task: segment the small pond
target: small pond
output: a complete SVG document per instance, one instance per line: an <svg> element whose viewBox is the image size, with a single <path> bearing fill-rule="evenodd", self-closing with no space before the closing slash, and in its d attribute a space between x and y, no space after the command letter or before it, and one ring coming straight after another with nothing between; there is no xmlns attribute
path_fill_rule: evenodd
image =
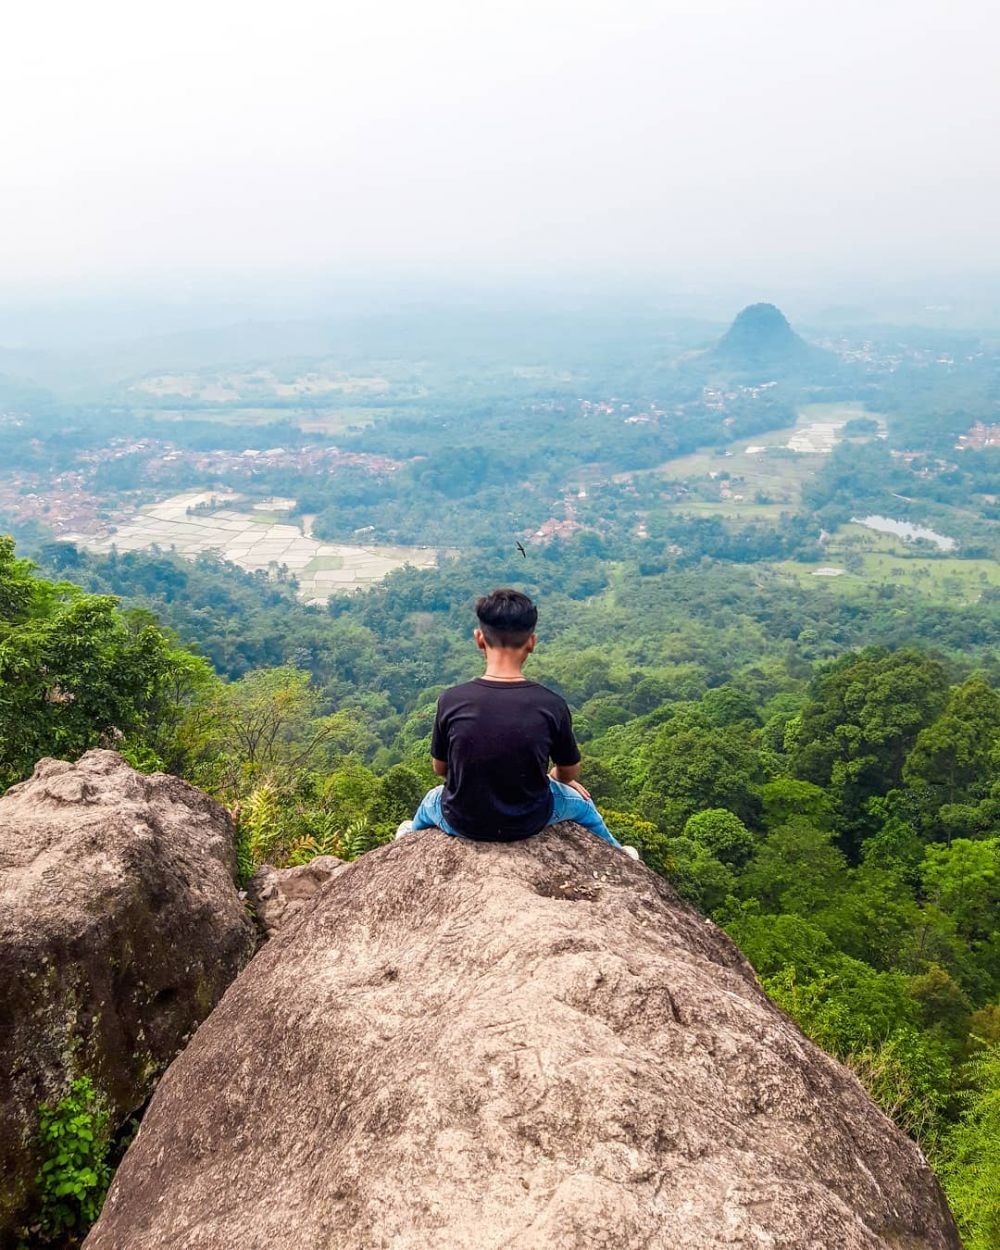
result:
<svg viewBox="0 0 1000 1250"><path fill-rule="evenodd" d="M890 534L908 541L923 539L931 542L943 551L953 551L957 545L954 539L940 534L930 528L878 515L870 515L862 518L853 517L851 521L876 531Z"/></svg>

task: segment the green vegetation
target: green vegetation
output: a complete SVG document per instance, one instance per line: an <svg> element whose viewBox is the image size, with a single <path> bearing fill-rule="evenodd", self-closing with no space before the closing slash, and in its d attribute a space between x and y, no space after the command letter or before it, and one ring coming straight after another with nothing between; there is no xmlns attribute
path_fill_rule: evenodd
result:
<svg viewBox="0 0 1000 1250"><path fill-rule="evenodd" d="M113 1173L107 1161L110 1148L109 1114L89 1077L78 1077L68 1092L54 1107L44 1103L39 1110L39 1142L46 1156L37 1177L42 1199L37 1226L31 1230L34 1245L66 1247L79 1244L79 1240L98 1216Z"/></svg>
<svg viewBox="0 0 1000 1250"><path fill-rule="evenodd" d="M307 575L320 571L340 569L344 567L344 558L341 556L319 556L313 558L302 570L302 575Z"/></svg>
<svg viewBox="0 0 1000 1250"><path fill-rule="evenodd" d="M111 597L85 594L67 583L53 583L34 577L30 563L15 557L12 539L0 536L0 787L24 776L41 756L73 757L95 745L114 746L128 754L137 749L142 757L171 762L174 733L187 703L210 677L208 665L185 650L172 646L146 611L120 612Z"/></svg>
<svg viewBox="0 0 1000 1250"><path fill-rule="evenodd" d="M757 574L736 583L721 563L657 573L607 560L583 537L536 554L527 569L498 554L478 565L447 562L435 571L402 570L363 596L335 601L327 612L301 607L279 587L203 562L193 566L160 555L80 562L77 572L155 588L150 598L188 639L229 660L229 680L215 676L143 616L141 630L106 596L98 596L107 623L74 675L73 702L50 701L31 666L9 660L58 611L93 597L38 578L8 549L0 591L6 623L2 696L35 730L36 749L74 751L113 735L116 714L130 726L125 741L140 767L167 762L237 812L241 879L264 860L293 865L322 853L351 858L388 840L430 784L428 736L437 690L478 670L468 637L470 601L477 587L518 573L543 604L543 640L532 673L561 691L575 708L588 781L612 829L732 935L754 964L768 991L818 1043L853 1067L883 1108L920 1141L942 1174L971 1239L988 1227L988 1189L972 1159L989 1117L995 1068L985 1058L1000 1033L1000 699L995 652L999 626L989 604L909 605L902 617L893 594L849 601ZM117 704L106 695L108 662L128 663L127 646L144 637L140 673L156 658L142 698ZM31 765L7 750L10 780ZM97 717L88 734L80 706Z"/></svg>
<svg viewBox="0 0 1000 1250"><path fill-rule="evenodd" d="M1000 1241L1000 1041L985 1046L966 1066L964 1077L965 1088L961 1096L962 1116L949 1132L941 1166L946 1192L952 1206L962 1220L966 1250L992 1250Z"/></svg>
<svg viewBox="0 0 1000 1250"><path fill-rule="evenodd" d="M971 1250L997 1244L1000 999L1000 451L970 429L995 423L999 355L991 344L869 326L850 347L861 364L815 353L770 313L769 346L753 358L787 362L767 378L698 350L714 336L703 326L624 319L612 329L577 326L570 344L546 322L469 324L408 328L403 359L396 327L346 362L300 358L246 368L243 394L230 371L206 368L185 383L191 398L146 391L134 412L126 393L74 409L27 394L10 447L10 507L59 474L77 474L108 508L191 489L239 493L248 506L275 496L293 498L319 539L409 544L456 553L429 570L399 569L368 591L318 607L299 603L290 574L247 574L206 554L189 561L159 550L94 556L50 537L44 508L15 527L37 570L0 544L0 789L26 774L39 754L75 755L92 744L118 745L140 768L167 767L207 789L237 814L240 880L263 861L294 865L322 853L352 858L386 841L432 783L427 746L437 692L479 671L469 637L473 597L494 584L517 584L541 603L541 645L530 670L571 702L584 755L584 777L613 830L738 941L771 994L819 1044L851 1066L881 1106L922 1145L942 1178ZM956 540L954 551L874 532L851 522L871 514L916 524ZM304 378L368 379L358 396L304 393ZM343 454L332 467L312 456L334 436ZM286 448L270 461L243 450ZM305 571L339 567L326 556Z"/></svg>

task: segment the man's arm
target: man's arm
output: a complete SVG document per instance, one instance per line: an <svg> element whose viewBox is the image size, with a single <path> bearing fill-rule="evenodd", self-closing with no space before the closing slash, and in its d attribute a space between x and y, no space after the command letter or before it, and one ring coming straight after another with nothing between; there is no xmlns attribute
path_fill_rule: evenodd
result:
<svg viewBox="0 0 1000 1250"><path fill-rule="evenodd" d="M590 800L591 795L580 782L576 780L580 773L581 767L578 763L571 765L554 765L550 771L549 776L558 782L568 785L584 798Z"/></svg>
<svg viewBox="0 0 1000 1250"><path fill-rule="evenodd" d="M572 719L567 705L563 704L563 713L552 743L551 756L554 762L549 776L556 781L570 786L586 799L590 800L590 794L577 780L581 770L579 749L576 743L572 728ZM572 763L557 763L558 759L572 760Z"/></svg>
<svg viewBox="0 0 1000 1250"><path fill-rule="evenodd" d="M571 765L554 765L550 772L550 776L562 783L569 784L575 781L579 776L581 769L580 763L576 763Z"/></svg>
<svg viewBox="0 0 1000 1250"><path fill-rule="evenodd" d="M447 773L448 736L443 723L441 703L439 698L435 714L435 718L431 738L431 760L434 773L440 777L446 777Z"/></svg>

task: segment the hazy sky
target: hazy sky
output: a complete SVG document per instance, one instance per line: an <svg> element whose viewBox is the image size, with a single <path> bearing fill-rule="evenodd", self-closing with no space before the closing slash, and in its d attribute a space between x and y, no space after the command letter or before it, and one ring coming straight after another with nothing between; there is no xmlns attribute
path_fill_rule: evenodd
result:
<svg viewBox="0 0 1000 1250"><path fill-rule="evenodd" d="M166 280L177 274L319 270L491 278L504 273L686 274L913 273L1000 269L1000 10L993 0L409 0L174 0L156 5L128 0L33 0L5 6L0 62L0 269L9 285L95 277Z"/></svg>

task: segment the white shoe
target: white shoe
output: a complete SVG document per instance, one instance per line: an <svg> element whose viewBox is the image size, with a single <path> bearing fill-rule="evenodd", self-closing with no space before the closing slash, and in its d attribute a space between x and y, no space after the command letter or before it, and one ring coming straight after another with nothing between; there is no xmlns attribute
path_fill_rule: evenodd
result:
<svg viewBox="0 0 1000 1250"><path fill-rule="evenodd" d="M399 825L394 836L397 840L405 835L413 832L413 820L404 820Z"/></svg>
<svg viewBox="0 0 1000 1250"><path fill-rule="evenodd" d="M638 849L630 845L622 845L621 849L626 855L635 860L641 862L641 857Z"/></svg>

